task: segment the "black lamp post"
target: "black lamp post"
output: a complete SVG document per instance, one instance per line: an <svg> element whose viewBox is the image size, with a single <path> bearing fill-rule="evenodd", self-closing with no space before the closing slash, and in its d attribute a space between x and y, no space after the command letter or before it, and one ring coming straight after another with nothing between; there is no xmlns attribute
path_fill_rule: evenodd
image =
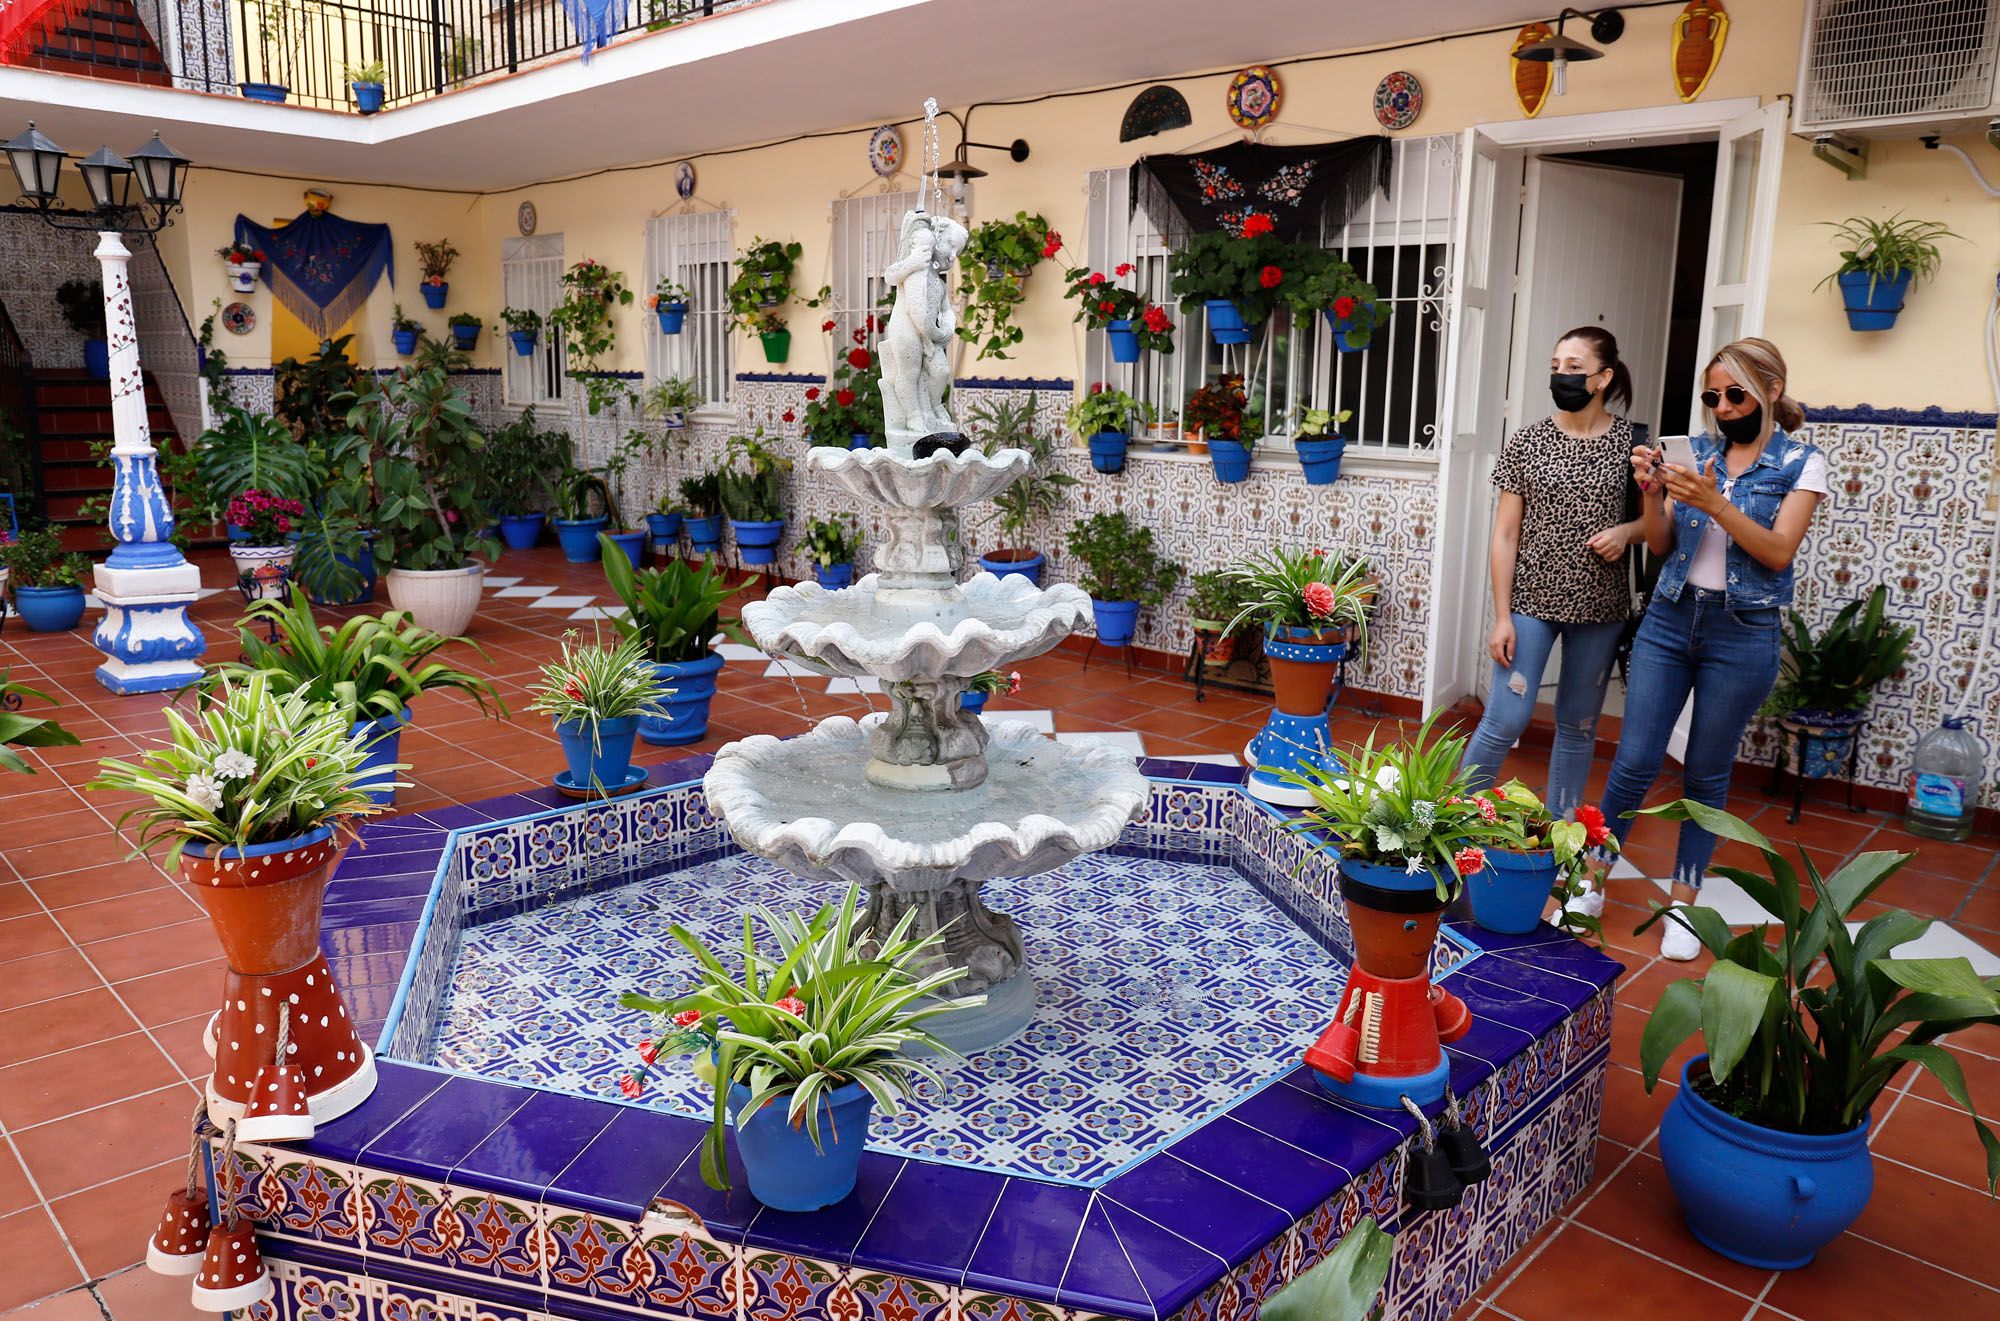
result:
<svg viewBox="0 0 2000 1321"><path fill-rule="evenodd" d="M184 187L191 162L168 147L157 133L128 160L105 146L77 162L93 206L87 211L71 210L59 194L62 167L69 154L39 131L31 120L25 132L3 145L24 201L52 228L153 234L173 223L173 215L182 209Z"/></svg>

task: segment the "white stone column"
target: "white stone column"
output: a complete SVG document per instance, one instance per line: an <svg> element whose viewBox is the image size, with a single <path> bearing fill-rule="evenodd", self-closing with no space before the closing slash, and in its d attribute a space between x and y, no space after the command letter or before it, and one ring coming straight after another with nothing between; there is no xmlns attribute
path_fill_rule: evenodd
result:
<svg viewBox="0 0 2000 1321"><path fill-rule="evenodd" d="M168 498L160 483L152 442L129 281L130 253L117 231L102 231L95 254L102 268L112 399L115 476L108 523L117 544L106 561L95 568L96 594L106 608L92 640L106 658L95 674L107 690L122 694L177 690L201 678L205 639L186 611L199 596L199 572L169 540L175 524Z"/></svg>

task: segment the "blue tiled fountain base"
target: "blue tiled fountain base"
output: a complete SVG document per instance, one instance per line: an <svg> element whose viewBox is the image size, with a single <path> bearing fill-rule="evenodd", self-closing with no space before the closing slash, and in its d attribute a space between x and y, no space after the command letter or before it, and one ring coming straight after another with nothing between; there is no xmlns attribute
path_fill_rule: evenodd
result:
<svg viewBox="0 0 2000 1321"><path fill-rule="evenodd" d="M1414 1213L1400 1205L1401 1172L1415 1124L1401 1112L1361 1111L1328 1098L1305 1071L1258 1052L1217 1112L1178 1111L1165 1142L1087 1188L996 1163L973 1167L885 1149L867 1152L853 1196L810 1216L768 1211L748 1196L732 1154L736 1192L718 1195L698 1177L702 1123L681 1114L424 1064L434 1025L453 1012L457 955L513 921L573 901L585 913L671 872L737 865L698 788L705 757L653 767L654 792L609 804L563 806L533 794L368 826L329 890L323 942L359 1019L383 1038L380 1085L365 1103L295 1149L240 1146L230 1186L280 1273L280 1298L253 1314L262 1321L505 1321L647 1317L747 1321L1251 1321L1263 1300L1318 1259L1364 1213L1397 1232L1389 1317L1444 1321L1589 1179L1598 1132L1617 964L1553 930L1506 938L1461 927L1439 953L1475 1024L1447 1053L1468 1120L1493 1149L1495 1173L1451 1211ZM1349 949L1331 858L1212 769L1146 762L1156 787L1149 813L1127 831L1107 876L1171 877L1174 886L1252 884L1241 902L1282 958L1309 948L1264 926L1280 912L1337 964ZM1256 941L1188 958L1193 985L1250 966ZM1138 1110L1127 1078L1091 1078L1098 1099ZM632 935L634 958L661 948L663 922ZM1198 1091L1202 1071L1181 1065L1165 1077ZM1025 885L1007 906L1031 913L1033 890ZM632 967L629 974L650 984L669 970Z"/></svg>

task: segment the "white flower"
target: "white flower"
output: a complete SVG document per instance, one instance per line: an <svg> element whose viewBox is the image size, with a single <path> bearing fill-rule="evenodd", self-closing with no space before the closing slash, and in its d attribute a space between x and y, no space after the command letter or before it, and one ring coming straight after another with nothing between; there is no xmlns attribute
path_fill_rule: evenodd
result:
<svg viewBox="0 0 2000 1321"><path fill-rule="evenodd" d="M1405 875L1415 875L1424 870L1425 864L1424 859L1420 856L1413 856L1406 859Z"/></svg>
<svg viewBox="0 0 2000 1321"><path fill-rule="evenodd" d="M1411 814L1413 823L1421 830L1427 832L1434 827L1436 818L1435 804L1426 800L1420 800L1412 804Z"/></svg>
<svg viewBox="0 0 2000 1321"><path fill-rule="evenodd" d="M209 811L219 811L223 804L223 796L220 783L214 776L204 773L197 773L189 777L185 787L186 795L197 805Z"/></svg>
<svg viewBox="0 0 2000 1321"><path fill-rule="evenodd" d="M214 763L214 773L216 777L223 780L253 777L257 771L257 765L255 759L247 753L236 749L229 749L217 756Z"/></svg>
<svg viewBox="0 0 2000 1321"><path fill-rule="evenodd" d="M1394 790L1400 781L1400 772L1396 766L1385 764L1379 768L1375 776L1375 782L1378 787L1384 790Z"/></svg>

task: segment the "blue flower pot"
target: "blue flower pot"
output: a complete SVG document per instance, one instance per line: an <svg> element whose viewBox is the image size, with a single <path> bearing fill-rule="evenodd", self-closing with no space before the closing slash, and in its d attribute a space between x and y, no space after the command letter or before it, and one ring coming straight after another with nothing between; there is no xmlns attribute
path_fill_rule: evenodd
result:
<svg viewBox="0 0 2000 1321"><path fill-rule="evenodd" d="M1850 329L1859 332L1877 332L1891 329L1903 307L1905 295L1914 277L1914 272L1904 270L1891 280L1872 280L1867 272L1850 272L1839 274L1835 280L1841 292Z"/></svg>
<svg viewBox="0 0 2000 1321"><path fill-rule="evenodd" d="M371 740L356 777L358 786L367 790L371 800L380 806L394 803L395 791L393 787L374 788L369 786L378 782L385 785L394 780L394 773L381 769L398 761L401 731L411 720L410 708L406 705L399 716L359 721L351 726L350 735L365 735Z"/></svg>
<svg viewBox="0 0 2000 1321"><path fill-rule="evenodd" d="M1801 730L1799 773L1807 778L1837 777L1844 774L1852 752L1861 715L1857 712L1798 711L1791 714L1790 721Z"/></svg>
<svg viewBox="0 0 2000 1321"><path fill-rule="evenodd" d="M756 521L742 521L730 519L742 564L760 566L774 563L785 525L784 520Z"/></svg>
<svg viewBox="0 0 2000 1321"><path fill-rule="evenodd" d="M335 561L359 573L359 583L345 594L331 597L323 596L309 585L307 589L309 597L315 604L330 605L348 605L373 602L378 572L372 546L372 533L368 533L368 538L359 555L352 557L340 554L334 555Z"/></svg>
<svg viewBox="0 0 2000 1321"><path fill-rule="evenodd" d="M79 623L84 612L86 596L83 588L74 586L39 587L17 586L14 590L14 605L29 629L38 632L57 632L72 629Z"/></svg>
<svg viewBox="0 0 2000 1321"><path fill-rule="evenodd" d="M1140 347L1139 340L1130 320L1114 320L1107 323L1106 330L1113 361L1119 363L1132 363L1138 360Z"/></svg>
<svg viewBox="0 0 2000 1321"><path fill-rule="evenodd" d="M873 1099L859 1083L851 1083L825 1094L817 1121L821 1145L817 1149L805 1124L794 1129L787 1118L788 1096L776 1098L734 1129L752 1195L773 1210L798 1213L818 1210L843 1200L853 1192L858 1177L858 1163L865 1146ZM750 1098L747 1088L731 1083L729 1105L733 1119Z"/></svg>
<svg viewBox="0 0 2000 1321"><path fill-rule="evenodd" d="M566 559L570 563L595 563L600 557L600 548L597 537L606 525L607 519L602 517L575 520L551 519Z"/></svg>
<svg viewBox="0 0 2000 1321"><path fill-rule="evenodd" d="M1324 309L1323 314L1333 334L1336 347L1340 352L1349 353L1362 351L1369 345L1356 342L1349 336L1364 324L1369 332L1368 338L1372 341L1374 303L1363 303L1358 306L1354 314L1346 318L1338 317L1331 308Z"/></svg>
<svg viewBox="0 0 2000 1321"><path fill-rule="evenodd" d="M671 549L677 544L684 516L679 513L665 513L653 512L646 516L649 533L656 548Z"/></svg>
<svg viewBox="0 0 2000 1321"><path fill-rule="evenodd" d="M538 331L509 331L509 339L515 353L519 356L532 356L538 343Z"/></svg>
<svg viewBox="0 0 2000 1321"><path fill-rule="evenodd" d="M245 99L266 103L281 104L285 102L288 96L289 88L283 85L259 82L244 82L239 84L239 90Z"/></svg>
<svg viewBox="0 0 2000 1321"><path fill-rule="evenodd" d="M871 433L857 432L851 435L849 448L857 450L873 448L873 438Z"/></svg>
<svg viewBox="0 0 2000 1321"><path fill-rule="evenodd" d="M545 524L545 514L537 512L528 514L505 514L500 518L500 534L506 546L511 549L522 550L532 548L538 541Z"/></svg>
<svg viewBox="0 0 2000 1321"><path fill-rule="evenodd" d="M708 728L710 704L716 692L718 676L724 662L721 656L712 652L699 660L680 662L655 662L656 673L673 691L660 702L667 715L643 715L639 717L639 736L650 744L670 746L692 743L704 737Z"/></svg>
<svg viewBox="0 0 2000 1321"><path fill-rule="evenodd" d="M247 541L250 536L249 530L232 523L225 523L226 539L231 542L240 542Z"/></svg>
<svg viewBox="0 0 2000 1321"><path fill-rule="evenodd" d="M392 330L392 340L397 353L402 356L408 356L414 353L419 339L419 332L404 330Z"/></svg>
<svg viewBox="0 0 2000 1321"><path fill-rule="evenodd" d="M1206 300L1208 325L1213 341L1220 345L1243 344L1250 342L1251 333L1237 305L1229 300Z"/></svg>
<svg viewBox="0 0 2000 1321"><path fill-rule="evenodd" d="M1557 880L1558 869L1552 849L1513 851L1487 847L1487 867L1467 878L1465 884L1475 923L1488 930L1508 934L1525 934L1536 930Z"/></svg>
<svg viewBox="0 0 2000 1321"><path fill-rule="evenodd" d="M1032 584L1039 586L1047 557L1038 553L1015 559L1009 559L981 556L978 561L981 569L1000 577L1011 575L1025 576Z"/></svg>
<svg viewBox="0 0 2000 1321"><path fill-rule="evenodd" d="M623 784L631 768L634 742L639 730L640 716L628 716L597 722L595 746L590 725L583 722L555 722L555 730L562 747L572 784L578 786L615 788Z"/></svg>
<svg viewBox="0 0 2000 1321"><path fill-rule="evenodd" d="M1216 481L1226 484L1241 483L1248 478L1251 466L1251 455L1249 447L1241 441L1221 440L1211 440L1207 443Z"/></svg>
<svg viewBox="0 0 2000 1321"><path fill-rule="evenodd" d="M1136 601L1105 601L1092 598L1093 614L1097 640L1100 644L1111 647L1122 647L1131 641L1136 631L1136 621L1140 606Z"/></svg>
<svg viewBox="0 0 2000 1321"><path fill-rule="evenodd" d="M377 113L382 109L385 98L384 84L372 82L356 82L349 84L359 112L364 115L371 115Z"/></svg>
<svg viewBox="0 0 2000 1321"><path fill-rule="evenodd" d="M986 705L991 695L982 691L974 691L968 690L962 692L959 705L962 710L974 713L982 712Z"/></svg>
<svg viewBox="0 0 2000 1321"><path fill-rule="evenodd" d="M448 282L435 285L423 282L419 286L421 295L426 305L433 310L440 310L445 306L449 287Z"/></svg>
<svg viewBox="0 0 2000 1321"><path fill-rule="evenodd" d="M1089 436L1088 443L1092 466L1097 471L1109 474L1119 473L1124 469L1129 438L1124 432L1100 432Z"/></svg>
<svg viewBox="0 0 2000 1321"><path fill-rule="evenodd" d="M1294 443L1307 485L1329 485L1338 478L1347 442L1345 437L1297 439Z"/></svg>
<svg viewBox="0 0 2000 1321"><path fill-rule="evenodd" d="M684 524L692 549L697 553L712 554L719 550L722 536L720 516L686 517Z"/></svg>
<svg viewBox="0 0 2000 1321"><path fill-rule="evenodd" d="M669 335L677 335L682 333L689 305L685 303L671 303L658 306L655 310L662 333Z"/></svg>
<svg viewBox="0 0 2000 1321"><path fill-rule="evenodd" d="M635 569L643 567L647 533L641 531L615 532L607 534L610 538L625 554Z"/></svg>
<svg viewBox="0 0 2000 1321"><path fill-rule="evenodd" d="M1697 1055L1683 1066L1679 1088L1663 1117L1659 1135L1660 1155L1690 1231L1705 1245L1730 1259L1761 1270L1795 1269L1809 1264L1818 1250L1845 1231L1864 1211L1872 1191L1872 1159L1867 1144L1870 1118L1848 1132L1829 1135L1793 1134L1757 1125L1730 1115L1699 1095L1690 1079L1705 1074L1707 1055Z"/></svg>
<svg viewBox="0 0 2000 1321"><path fill-rule="evenodd" d="M851 562L822 566L815 561L813 571L818 585L829 590L838 590L851 586L854 576L854 566Z"/></svg>
<svg viewBox="0 0 2000 1321"><path fill-rule="evenodd" d="M470 351L476 348L481 330L481 326L456 324L450 327L456 347L463 351Z"/></svg>
<svg viewBox="0 0 2000 1321"><path fill-rule="evenodd" d="M97 380L109 380L108 342L100 339L86 339L83 344L83 356L85 370L88 376Z"/></svg>

